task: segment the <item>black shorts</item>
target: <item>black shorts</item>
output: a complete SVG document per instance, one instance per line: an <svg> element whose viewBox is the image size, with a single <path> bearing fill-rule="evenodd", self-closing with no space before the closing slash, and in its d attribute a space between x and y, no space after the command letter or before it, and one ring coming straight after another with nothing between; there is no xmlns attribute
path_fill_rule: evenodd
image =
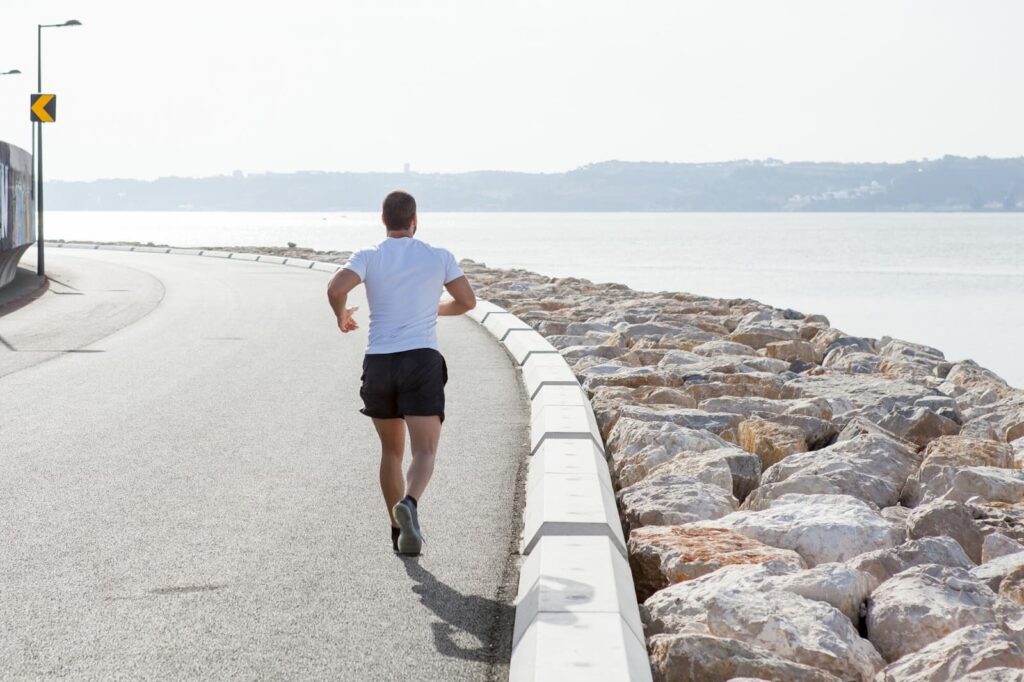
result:
<svg viewBox="0 0 1024 682"><path fill-rule="evenodd" d="M400 418L407 416L439 416L443 423L445 402L444 387L448 378L445 360L440 352L431 348L422 348L393 353L365 355L360 392L365 407L359 411L368 416L381 419Z"/></svg>

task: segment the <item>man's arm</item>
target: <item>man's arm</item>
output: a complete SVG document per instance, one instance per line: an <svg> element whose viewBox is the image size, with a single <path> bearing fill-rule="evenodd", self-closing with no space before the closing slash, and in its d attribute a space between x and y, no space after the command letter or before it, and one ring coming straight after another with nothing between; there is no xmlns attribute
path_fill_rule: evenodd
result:
<svg viewBox="0 0 1024 682"><path fill-rule="evenodd" d="M445 287L454 300L440 303L438 309L438 315L443 316L454 316L463 314L474 308L476 304L476 298L468 279L463 275L446 284Z"/></svg>
<svg viewBox="0 0 1024 682"><path fill-rule="evenodd" d="M361 282L359 275L349 269L343 268L332 277L327 289L327 296L332 309L337 317L338 326L343 334L358 328L358 323L351 317L358 307L346 308L347 300L347 294Z"/></svg>

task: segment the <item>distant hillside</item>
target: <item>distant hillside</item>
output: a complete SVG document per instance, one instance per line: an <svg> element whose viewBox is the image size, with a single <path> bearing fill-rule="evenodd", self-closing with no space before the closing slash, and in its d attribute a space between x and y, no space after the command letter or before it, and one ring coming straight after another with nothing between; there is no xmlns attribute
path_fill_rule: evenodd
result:
<svg viewBox="0 0 1024 682"><path fill-rule="evenodd" d="M1024 158L1002 159L949 157L901 163L785 163L773 160L693 164L608 161L563 173L539 174L487 171L454 174L317 172L248 174L199 178L163 178L153 181L111 179L88 182L47 182L47 208L71 210L204 210L305 211L378 210L383 196L394 188L407 189L433 211L1024 211Z"/></svg>

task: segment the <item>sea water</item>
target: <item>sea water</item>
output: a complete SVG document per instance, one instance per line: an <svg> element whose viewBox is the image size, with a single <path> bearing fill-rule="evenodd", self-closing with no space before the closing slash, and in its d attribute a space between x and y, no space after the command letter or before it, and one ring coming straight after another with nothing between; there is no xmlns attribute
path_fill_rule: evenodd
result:
<svg viewBox="0 0 1024 682"><path fill-rule="evenodd" d="M1016 386L1024 386L1024 214L922 213L426 213L420 215L418 237L490 266L523 268L554 276L579 276L599 282L620 282L641 290L683 291L710 296L752 298L780 307L825 314L835 326L857 336L892 336L937 347L951 360L970 358L994 370ZM150 242L180 246L285 246L287 242L320 250L350 250L379 241L385 235L377 213L120 212L53 212L46 214L48 239Z"/></svg>

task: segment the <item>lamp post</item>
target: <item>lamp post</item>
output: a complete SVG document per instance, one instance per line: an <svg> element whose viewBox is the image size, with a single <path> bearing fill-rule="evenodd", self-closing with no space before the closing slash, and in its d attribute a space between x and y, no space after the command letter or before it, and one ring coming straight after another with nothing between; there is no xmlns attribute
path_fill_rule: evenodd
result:
<svg viewBox="0 0 1024 682"><path fill-rule="evenodd" d="M42 151L43 147L42 134L42 123L38 122L35 129L34 155L36 166L36 199L37 221L37 276L45 276L44 249L43 184L43 168ZM82 25L80 21L72 19L60 24L37 25L37 93L42 93L41 56L41 37L43 28L69 27Z"/></svg>

